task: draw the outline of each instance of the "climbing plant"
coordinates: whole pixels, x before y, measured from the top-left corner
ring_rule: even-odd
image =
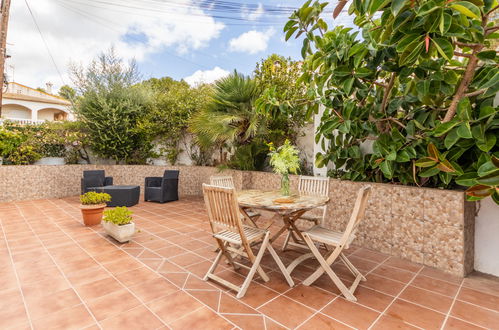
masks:
[[[493,100],[499,89],[499,58],[494,43],[498,38],[499,26],[494,16],[498,10],[498,0],[449,1],[443,0],[355,0],[339,1],[333,9],[326,3],[308,1],[291,16],[284,29],[287,38],[303,37],[302,54],[304,58],[303,73],[300,79],[315,89],[315,101],[324,108],[316,137],[324,151],[316,156],[317,166],[333,165],[330,175],[340,178],[436,187],[470,186],[469,192],[470,200],[491,196],[499,204],[499,171],[495,157],[499,156],[498,138],[499,130],[499,111]],[[324,17],[331,15],[336,18],[345,8],[354,18],[355,29],[339,26],[330,30]]]

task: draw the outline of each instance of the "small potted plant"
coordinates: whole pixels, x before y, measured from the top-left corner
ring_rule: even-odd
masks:
[[[81,208],[82,215],[85,226],[93,226],[99,224],[102,220],[104,208],[106,207],[106,202],[109,202],[111,200],[111,196],[106,193],[88,192],[80,196]]]
[[[272,143],[269,144],[270,154],[269,152],[270,160],[270,164],[273,168],[274,172],[281,175],[281,191],[282,195],[286,196],[290,196],[290,187],[289,174],[291,173],[296,174],[300,167],[299,151],[296,147],[291,144],[289,140],[286,140],[284,144],[276,149]]]
[[[132,218],[132,212],[126,207],[117,207],[115,208],[104,211],[103,226],[108,235],[109,235],[119,242],[124,243],[129,241],[135,232],[135,225]]]

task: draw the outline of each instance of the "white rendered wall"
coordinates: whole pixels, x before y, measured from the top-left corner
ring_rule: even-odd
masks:
[[[475,270],[492,275],[499,276],[499,207],[490,197],[481,201],[480,209],[475,221]]]
[[[490,198],[481,201],[481,206],[475,222],[475,270],[492,275],[499,276],[499,206]],[[499,106],[499,92],[495,99],[495,106]]]

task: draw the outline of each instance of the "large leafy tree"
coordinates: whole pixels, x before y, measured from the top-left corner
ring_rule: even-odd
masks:
[[[158,79],[154,78],[150,79],[142,83],[143,87],[152,92],[153,96],[153,101],[149,110],[143,121],[143,125],[158,143],[163,146],[162,150],[171,164],[174,164],[181,150],[180,142],[185,134],[190,118],[196,113],[206,108],[211,92],[211,87],[207,85],[202,85],[195,88],[191,87],[184,81],[177,81],[167,77]]]
[[[281,144],[287,139],[295,141],[300,128],[302,128],[307,122],[318,105],[310,102],[310,98],[307,93],[307,86],[300,78],[302,71],[302,63],[276,54],[274,54],[258,63],[254,72],[255,79],[261,94],[255,102],[256,111],[266,116],[268,120],[269,132],[269,139],[276,144]]]
[[[150,134],[139,125],[149,107],[151,99],[149,94],[144,91],[140,86],[136,86],[139,80],[139,74],[134,62],[126,63],[111,50],[98,56],[88,67],[72,66],[72,78],[79,94],[74,107],[75,113],[82,122],[85,130],[88,134],[91,148],[97,155],[124,163],[144,163],[151,154],[152,146],[150,142]]]
[[[335,17],[348,5],[348,12],[354,16],[358,31],[341,27],[330,30],[322,15],[328,8],[326,3],[308,1],[292,15],[285,29],[287,39],[293,36],[303,36],[304,73],[302,79],[316,89],[316,101],[325,107],[316,140],[322,143],[325,152],[317,155],[317,165],[323,166],[331,162],[335,165],[331,175],[347,179],[400,182],[406,184],[448,187],[459,185],[471,186],[469,193],[471,200],[490,195],[499,203],[499,179],[498,158],[499,111],[492,101],[499,90],[499,58],[493,44],[498,37],[499,28],[493,18],[498,8],[497,0],[450,1],[440,0],[354,0],[341,2],[332,10]],[[374,144],[372,153],[363,153],[361,148],[370,142]]]
[[[256,136],[260,136],[266,133],[266,126],[265,117],[255,111],[254,106],[255,99],[259,96],[256,81],[237,72],[234,72],[228,76],[217,81],[214,86],[214,90],[211,99],[206,108],[202,110],[192,117],[190,124],[190,129],[197,137],[199,144],[204,147],[217,146],[218,148],[227,147],[231,148],[243,145],[250,144]]]

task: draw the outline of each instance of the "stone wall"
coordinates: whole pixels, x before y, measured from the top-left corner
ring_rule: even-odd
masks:
[[[440,269],[452,274],[464,276],[473,270],[475,204],[466,202],[464,192],[370,183],[373,188],[365,219],[361,224],[355,244],[368,248]],[[209,182],[209,177],[218,173],[217,168],[207,167],[183,166],[171,167],[159,166],[94,165],[67,165],[63,166],[0,166],[0,202],[72,196],[80,193],[80,179],[82,171],[88,169],[104,169],[107,176],[113,176],[115,184],[140,185],[142,190],[145,176],[161,176],[165,169],[180,169],[180,177],[179,192],[181,196],[190,195],[202,195],[201,184]],[[349,218],[358,189],[368,183],[362,183],[330,179],[330,201],[328,207],[326,226],[338,230],[342,230]],[[277,189],[280,184],[280,177],[272,173],[232,171],[224,171],[222,175],[232,175],[237,189]],[[296,189],[298,180],[297,176],[291,176],[292,189]]]

